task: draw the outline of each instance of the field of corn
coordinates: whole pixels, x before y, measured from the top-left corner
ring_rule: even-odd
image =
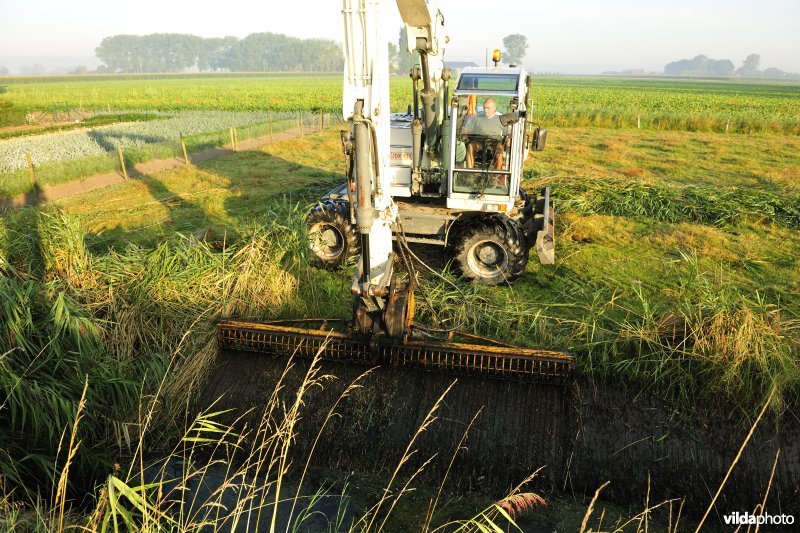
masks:
[[[200,515],[176,503],[166,488],[176,476],[188,484],[214,466],[185,460],[177,474],[166,462],[150,477],[140,471],[148,450],[175,445],[167,455],[184,459],[211,445],[216,451],[252,446],[246,471],[224,472],[257,509],[301,499],[306,466],[288,463],[295,421],[301,416],[306,388],[297,391],[297,405],[266,404],[263,425],[251,437],[231,434],[210,412],[186,419],[188,402],[206,377],[216,353],[212,322],[230,314],[259,318],[347,315],[350,272],[328,273],[309,267],[303,217],[317,197],[339,182],[344,166],[337,129],[149,176],[40,208],[5,214],[0,224],[0,472],[6,484],[0,510],[6,520],[27,525],[73,522],[90,528],[196,528],[222,505],[221,495],[212,496]],[[530,265],[519,285],[491,288],[462,285],[464,296],[437,279],[421,280],[442,321],[466,322],[472,331],[531,346],[566,349],[577,355],[581,372],[595,380],[624,380],[682,405],[704,402],[751,413],[769,397],[770,415],[778,418],[796,405],[800,388],[800,139],[798,85],[541,78],[536,94],[542,123],[550,127],[548,147],[525,164],[525,187],[552,186],[558,217],[556,267]],[[181,110],[219,109],[238,113],[338,107],[338,78],[139,81],[9,84],[4,95],[15,106],[46,105],[56,98],[85,107]],[[435,493],[423,521],[428,531],[456,515],[473,517],[463,530],[480,530],[539,504],[535,493],[513,493],[468,509],[437,509]],[[403,506],[404,490],[380,490],[414,474],[391,466],[387,483],[375,491],[385,495],[355,511],[358,530],[378,530]],[[39,494],[49,510],[31,517],[26,511]],[[397,104],[407,96],[407,79],[398,80],[392,91]],[[225,520],[249,520],[254,507],[237,508]],[[311,372],[303,387],[324,386],[327,378]],[[92,494],[80,512],[68,513],[68,503]],[[268,490],[253,490],[250,476],[266,478]]]

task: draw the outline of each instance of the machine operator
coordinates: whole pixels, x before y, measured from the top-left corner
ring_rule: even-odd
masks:
[[[483,111],[470,118],[464,127],[463,133],[468,137],[466,148],[466,168],[474,168],[475,154],[484,147],[487,140],[497,140],[494,150],[493,159],[495,169],[499,170],[503,168],[503,146],[501,141],[504,133],[504,129],[501,123],[495,100],[488,97],[483,104]]]

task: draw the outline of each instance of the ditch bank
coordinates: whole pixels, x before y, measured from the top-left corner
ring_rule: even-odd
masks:
[[[376,473],[393,471],[426,415],[453,381],[436,414],[437,419],[415,441],[417,452],[403,470],[409,477],[426,459],[435,456],[423,474],[436,484],[447,475],[448,486],[493,493],[499,496],[537,470],[534,489],[591,496],[606,480],[611,482],[602,492],[603,499],[626,505],[642,505],[648,495],[651,505],[671,498],[686,499],[684,511],[694,515],[705,510],[734,460],[758,413],[744,419],[741,413],[701,405],[679,408],[653,395],[618,384],[595,383],[579,376],[567,386],[540,385],[379,367],[360,380],[361,386],[342,400],[321,435],[311,464],[317,467]],[[717,501],[716,509],[721,513],[752,511],[764,498],[778,450],[779,455],[769,494],[770,511],[800,514],[800,421],[789,409],[779,422],[765,416],[759,423]],[[228,423],[247,409],[254,409],[244,420],[254,426],[262,416],[260,408],[279,384],[287,359],[247,353],[222,353],[198,399],[200,409],[219,399],[212,410],[232,409]],[[365,371],[365,367],[323,362],[322,371],[337,377],[310,391],[301,413],[294,453],[303,464],[328,413],[347,386]],[[310,363],[298,359],[282,382],[281,398],[291,404]],[[467,436],[448,473],[448,466],[465,432]]]

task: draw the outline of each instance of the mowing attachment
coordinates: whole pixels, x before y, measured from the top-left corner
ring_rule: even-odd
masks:
[[[542,383],[563,383],[569,380],[575,365],[575,358],[567,353],[518,347],[469,334],[456,334],[452,337],[473,342],[437,341],[410,336],[395,338],[384,335],[362,335],[349,326],[345,320],[302,319],[276,322],[253,322],[234,320],[222,320],[217,323],[217,336],[220,349],[313,358],[318,353],[326,360],[360,363],[367,365],[385,364],[396,367],[411,367],[450,373],[458,373]],[[316,328],[296,327],[300,325],[316,323]]]

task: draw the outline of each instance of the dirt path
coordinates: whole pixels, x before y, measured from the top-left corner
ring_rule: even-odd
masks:
[[[39,205],[72,196],[82,194],[126,181],[120,171],[103,174],[99,174],[56,185],[45,185],[37,186],[34,191],[8,199],[0,199],[0,211],[19,209],[25,207]],[[318,128],[304,127],[295,128],[268,136],[245,140],[238,142],[237,151],[254,149],[270,143],[289,139],[320,131]],[[137,164],[127,169],[128,179],[135,179],[145,175],[149,175],[185,165],[185,161],[181,158],[174,158],[155,160]],[[198,163],[219,158],[236,152],[232,149],[227,147],[209,149],[189,154],[190,163]]]

